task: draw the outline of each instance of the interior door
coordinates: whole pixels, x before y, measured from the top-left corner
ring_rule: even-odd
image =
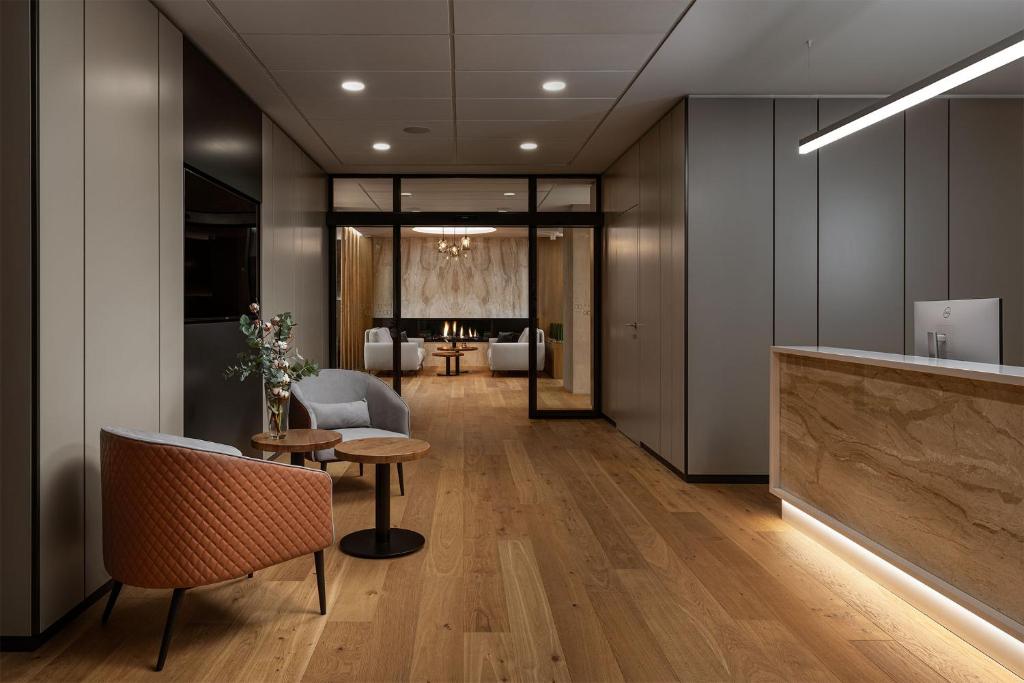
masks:
[[[639,363],[640,343],[638,325],[638,284],[639,280],[638,239],[639,209],[635,207],[627,211],[611,216],[606,228],[607,242],[607,280],[605,284],[608,306],[607,311],[608,349],[604,352],[606,391],[605,410],[620,430],[633,440],[639,440],[640,413],[639,408]]]

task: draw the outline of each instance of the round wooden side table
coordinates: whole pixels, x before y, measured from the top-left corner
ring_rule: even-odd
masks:
[[[416,531],[390,527],[390,464],[418,460],[430,453],[430,444],[418,439],[395,437],[361,439],[339,443],[334,447],[339,459],[359,463],[375,465],[375,527],[350,533],[341,539],[339,546],[344,553],[357,557],[372,559],[386,559],[410,554],[422,548],[425,543],[425,537]]]
[[[304,464],[304,453],[309,453],[333,447],[341,441],[341,435],[335,431],[319,429],[289,429],[285,433],[283,438],[274,438],[267,432],[262,432],[253,436],[251,440],[251,446],[260,451],[274,453],[269,457],[273,459],[284,453],[289,453],[291,457],[291,464],[300,466]]]
[[[455,358],[455,371],[454,375],[462,374],[460,366],[460,359],[464,354],[460,351],[442,350],[444,351],[436,351],[432,353],[432,356],[437,357],[443,357],[445,360],[445,371],[436,373],[439,376],[452,376],[451,369],[451,359]]]

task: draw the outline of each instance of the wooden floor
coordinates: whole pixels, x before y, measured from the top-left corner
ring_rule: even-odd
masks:
[[[95,605],[37,653],[2,655],[0,679],[9,680],[318,681],[466,680],[511,681],[939,680],[1016,681],[1009,673],[781,521],[777,503],[762,486],[686,485],[602,421],[527,421],[515,388],[522,378],[493,378],[483,372],[456,378],[418,377],[403,380],[416,435],[433,443],[433,455],[407,467],[407,497],[393,497],[393,523],[426,533],[426,549],[396,561],[350,559],[331,547],[326,557],[329,616],[318,616],[312,558],[303,558],[224,584],[187,593],[165,672],[151,673],[169,593],[126,588],[107,628],[98,625],[102,604]],[[372,475],[333,465],[336,534],[372,525]]]

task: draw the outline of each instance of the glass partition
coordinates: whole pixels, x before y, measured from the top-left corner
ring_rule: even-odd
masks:
[[[585,212],[596,211],[597,201],[597,182],[593,179],[574,179],[540,178],[537,182],[537,212]]]
[[[526,178],[403,178],[401,182],[402,211],[427,212],[523,212],[528,210],[528,182]]]
[[[594,227],[542,227],[537,229],[536,260],[537,303],[537,334],[543,344],[538,349],[537,410],[542,411],[570,411],[589,410],[593,407],[594,325],[593,319],[594,275]]]
[[[336,314],[338,323],[337,346],[338,364],[340,368],[362,370],[384,377],[393,375],[393,341],[391,331],[396,326],[393,305],[392,228],[376,226],[344,226],[337,228],[336,251]],[[402,359],[403,370],[415,370],[409,363],[409,359]]]
[[[333,178],[333,210],[340,212],[393,212],[393,179],[388,178]]]

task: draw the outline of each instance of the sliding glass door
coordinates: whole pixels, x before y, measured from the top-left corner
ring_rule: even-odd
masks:
[[[391,176],[387,177],[334,177],[328,225],[337,247],[332,267],[333,303],[331,314],[333,365],[375,373],[400,392],[422,382],[463,382],[462,387],[534,417],[586,417],[599,415],[597,308],[601,215],[597,212],[599,184],[596,178]]]

